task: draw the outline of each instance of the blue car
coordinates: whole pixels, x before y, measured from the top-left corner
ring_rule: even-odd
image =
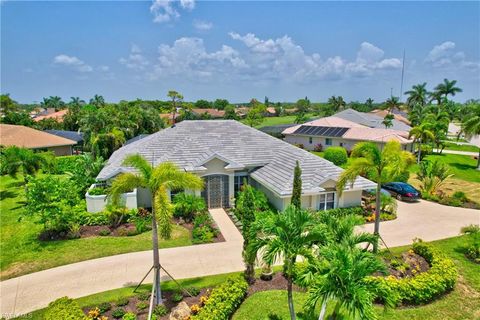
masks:
[[[382,184],[382,188],[386,190],[393,196],[398,200],[407,201],[415,201],[419,199],[420,197],[420,192],[417,190],[411,185],[407,183],[403,182],[393,182],[389,183]]]

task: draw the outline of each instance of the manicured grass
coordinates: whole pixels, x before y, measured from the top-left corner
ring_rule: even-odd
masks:
[[[458,237],[434,242],[431,243],[441,250],[451,258],[457,266],[460,274],[455,290],[450,293],[427,305],[407,308],[403,307],[394,309],[384,312],[382,307],[377,307],[379,319],[420,319],[424,320],[445,319],[478,319],[480,316],[480,266],[466,259],[460,249],[465,243],[466,237]],[[256,293],[244,302],[234,316],[233,320],[254,319],[266,319],[269,314],[274,314],[280,317],[280,319],[289,319],[289,314],[287,302],[286,291],[276,290]],[[300,319],[316,319],[318,316],[318,310],[315,317],[309,317],[302,315],[303,309],[303,305],[307,297],[307,293],[299,292],[294,294],[295,307]],[[405,251],[408,247],[392,248],[393,253],[397,253]],[[333,305],[329,305],[330,311]]]
[[[478,152],[480,148],[479,148],[476,146],[472,145],[468,145],[458,144],[451,142],[445,142],[445,150],[463,151],[474,152]]]
[[[287,115],[289,116],[271,117],[265,117],[260,125],[256,126],[256,128],[260,128],[260,127],[277,125],[288,124],[294,124],[296,117],[296,115]],[[307,114],[307,119],[312,118],[314,114]],[[245,120],[241,120],[242,123],[245,123]]]
[[[349,157],[347,160],[347,163],[340,166],[340,167],[345,169],[346,168],[350,165],[353,160],[354,159]],[[320,152],[312,151],[310,152],[320,157],[324,158],[324,151]]]
[[[1,256],[0,263],[0,279],[6,279],[58,266],[90,259],[130,252],[147,250],[151,249],[151,232],[146,232],[132,237],[93,237],[80,239],[42,242],[37,237],[42,228],[27,218],[18,221],[24,206],[24,189],[18,180],[3,176],[0,182],[0,212],[1,216],[0,223],[1,236],[0,247]],[[171,240],[160,240],[159,244],[161,248],[191,245],[191,236],[188,230],[179,226],[174,226]]]

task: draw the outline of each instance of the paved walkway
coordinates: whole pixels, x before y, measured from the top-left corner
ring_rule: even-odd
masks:
[[[452,150],[445,150],[445,148],[442,152],[442,153],[449,154],[465,155],[470,156],[478,156],[479,153],[477,152],[466,151]],[[432,151],[435,153],[439,153],[441,151],[438,149],[433,149]]]
[[[50,302],[62,296],[79,297],[135,284],[145,275],[152,263],[152,251],[143,251],[90,260],[42,271],[0,282],[0,314],[21,314],[44,307]],[[184,247],[160,249],[160,258],[163,266],[177,279],[197,277],[239,271],[244,269],[241,255],[242,245],[242,237],[223,209],[211,210],[212,217],[219,227],[226,241],[221,243],[207,244]],[[383,238],[389,246],[407,245],[416,237],[420,237],[427,241],[440,239],[458,235],[461,227],[473,223],[480,224],[480,210],[464,209],[444,206],[424,201],[416,203],[399,203],[397,220],[382,223],[380,229]],[[373,231],[373,223],[358,228],[367,231]],[[148,281],[152,281],[151,276]]]

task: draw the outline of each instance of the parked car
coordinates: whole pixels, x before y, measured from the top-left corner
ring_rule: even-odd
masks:
[[[407,183],[403,182],[390,182],[392,183],[387,183],[382,185],[382,188],[388,191],[392,196],[396,197],[396,199],[406,201],[415,201],[419,199],[420,197],[420,192],[417,190],[411,185]]]

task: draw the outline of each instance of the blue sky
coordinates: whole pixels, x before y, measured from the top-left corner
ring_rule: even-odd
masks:
[[[459,101],[480,97],[480,2],[283,2],[199,1],[187,0],[177,1],[158,0],[153,1],[91,1],[79,2],[1,1],[1,90],[20,102],[29,103],[51,95],[58,95],[67,100],[73,95],[86,99],[99,93],[112,102],[124,99],[166,99],[167,90],[174,89],[184,94],[186,100],[226,98],[233,102],[247,101],[253,97],[262,100],[265,95],[272,101],[293,101],[305,96],[315,101],[324,101],[332,95],[342,95],[348,100],[364,100],[369,97],[379,101],[388,97],[391,91],[398,96],[400,91],[402,52],[406,50],[404,91],[414,84],[425,81],[431,89],[444,78],[456,79],[464,91],[455,98]]]

